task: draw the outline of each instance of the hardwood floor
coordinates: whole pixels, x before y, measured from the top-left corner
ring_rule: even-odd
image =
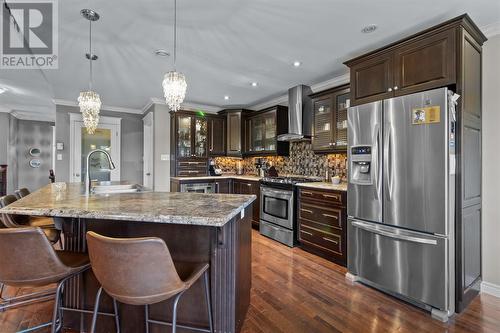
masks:
[[[291,249],[264,237],[253,231],[252,285],[251,304],[242,331],[243,333],[350,332],[500,332],[500,299],[487,295],[478,296],[466,311],[452,318],[449,323],[444,324],[432,319],[429,314],[419,309],[358,283],[352,284],[344,278],[346,269],[298,248]],[[49,320],[52,310],[52,302],[45,302],[0,313],[0,333],[7,333],[33,326],[39,323]],[[46,332],[49,330],[41,330],[37,332]],[[8,289],[9,294],[15,292]]]

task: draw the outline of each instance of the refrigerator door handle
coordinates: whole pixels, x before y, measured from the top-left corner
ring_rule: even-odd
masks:
[[[379,201],[379,189],[380,185],[379,181],[380,171],[379,152],[380,132],[380,125],[376,123],[375,127],[374,140],[373,138],[374,146],[374,150],[372,153],[372,157],[373,173],[374,185],[375,199]]]
[[[384,163],[386,166],[387,176],[385,181],[387,185],[388,199],[390,201],[392,200],[393,184],[393,154],[392,149],[393,151],[392,144],[392,127],[389,123],[387,126],[388,128],[384,142],[384,159],[385,159]]]
[[[437,245],[437,240],[433,239],[419,237],[400,234],[398,234],[378,228],[370,224],[358,221],[353,221],[350,223],[354,226],[379,235],[388,237],[400,240],[408,241],[416,243],[433,245]]]

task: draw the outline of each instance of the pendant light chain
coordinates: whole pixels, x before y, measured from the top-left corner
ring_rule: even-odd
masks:
[[[174,55],[173,59],[174,63],[174,71],[176,71],[176,52],[177,34],[177,0],[174,0]]]
[[[92,52],[92,20],[89,20],[89,57],[90,67],[89,65],[90,70],[89,89],[90,92],[92,89],[93,78],[92,57],[93,57]]]
[[[177,0],[174,0],[174,15],[173,40],[174,44],[173,57],[173,71],[168,72],[164,75],[164,79],[162,83],[163,90],[166,103],[173,112],[177,111],[181,108],[181,104],[184,100],[186,92],[187,86],[186,80],[184,75],[176,71],[176,63],[177,41]]]

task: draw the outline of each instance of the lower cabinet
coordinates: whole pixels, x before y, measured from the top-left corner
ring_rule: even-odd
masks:
[[[196,192],[223,193],[227,194],[231,193],[238,194],[253,194],[257,196],[256,200],[253,204],[253,211],[252,226],[257,229],[259,228],[260,212],[260,182],[257,180],[248,180],[228,178],[217,179],[212,178],[206,179],[208,178],[194,179],[192,178],[185,180],[177,178],[173,178],[171,181],[171,192],[180,192],[187,189],[185,188],[190,186],[189,192]]]
[[[318,255],[341,265],[346,266],[347,262],[347,229],[346,192],[302,188],[299,189],[298,212],[298,236],[301,248],[307,251]]]
[[[253,209],[252,226],[257,229],[259,228],[260,212],[260,182],[258,181],[243,180],[239,179],[233,179],[233,193],[238,194],[253,194],[257,196],[257,198],[253,205]]]

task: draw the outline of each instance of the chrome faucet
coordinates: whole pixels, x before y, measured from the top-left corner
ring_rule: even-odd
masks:
[[[90,157],[95,153],[99,152],[105,154],[109,164],[109,169],[114,171],[115,167],[111,157],[107,151],[100,149],[96,149],[92,151],[87,155],[86,164],[86,169],[85,188],[85,192],[86,196],[89,196],[91,191],[90,167]]]

